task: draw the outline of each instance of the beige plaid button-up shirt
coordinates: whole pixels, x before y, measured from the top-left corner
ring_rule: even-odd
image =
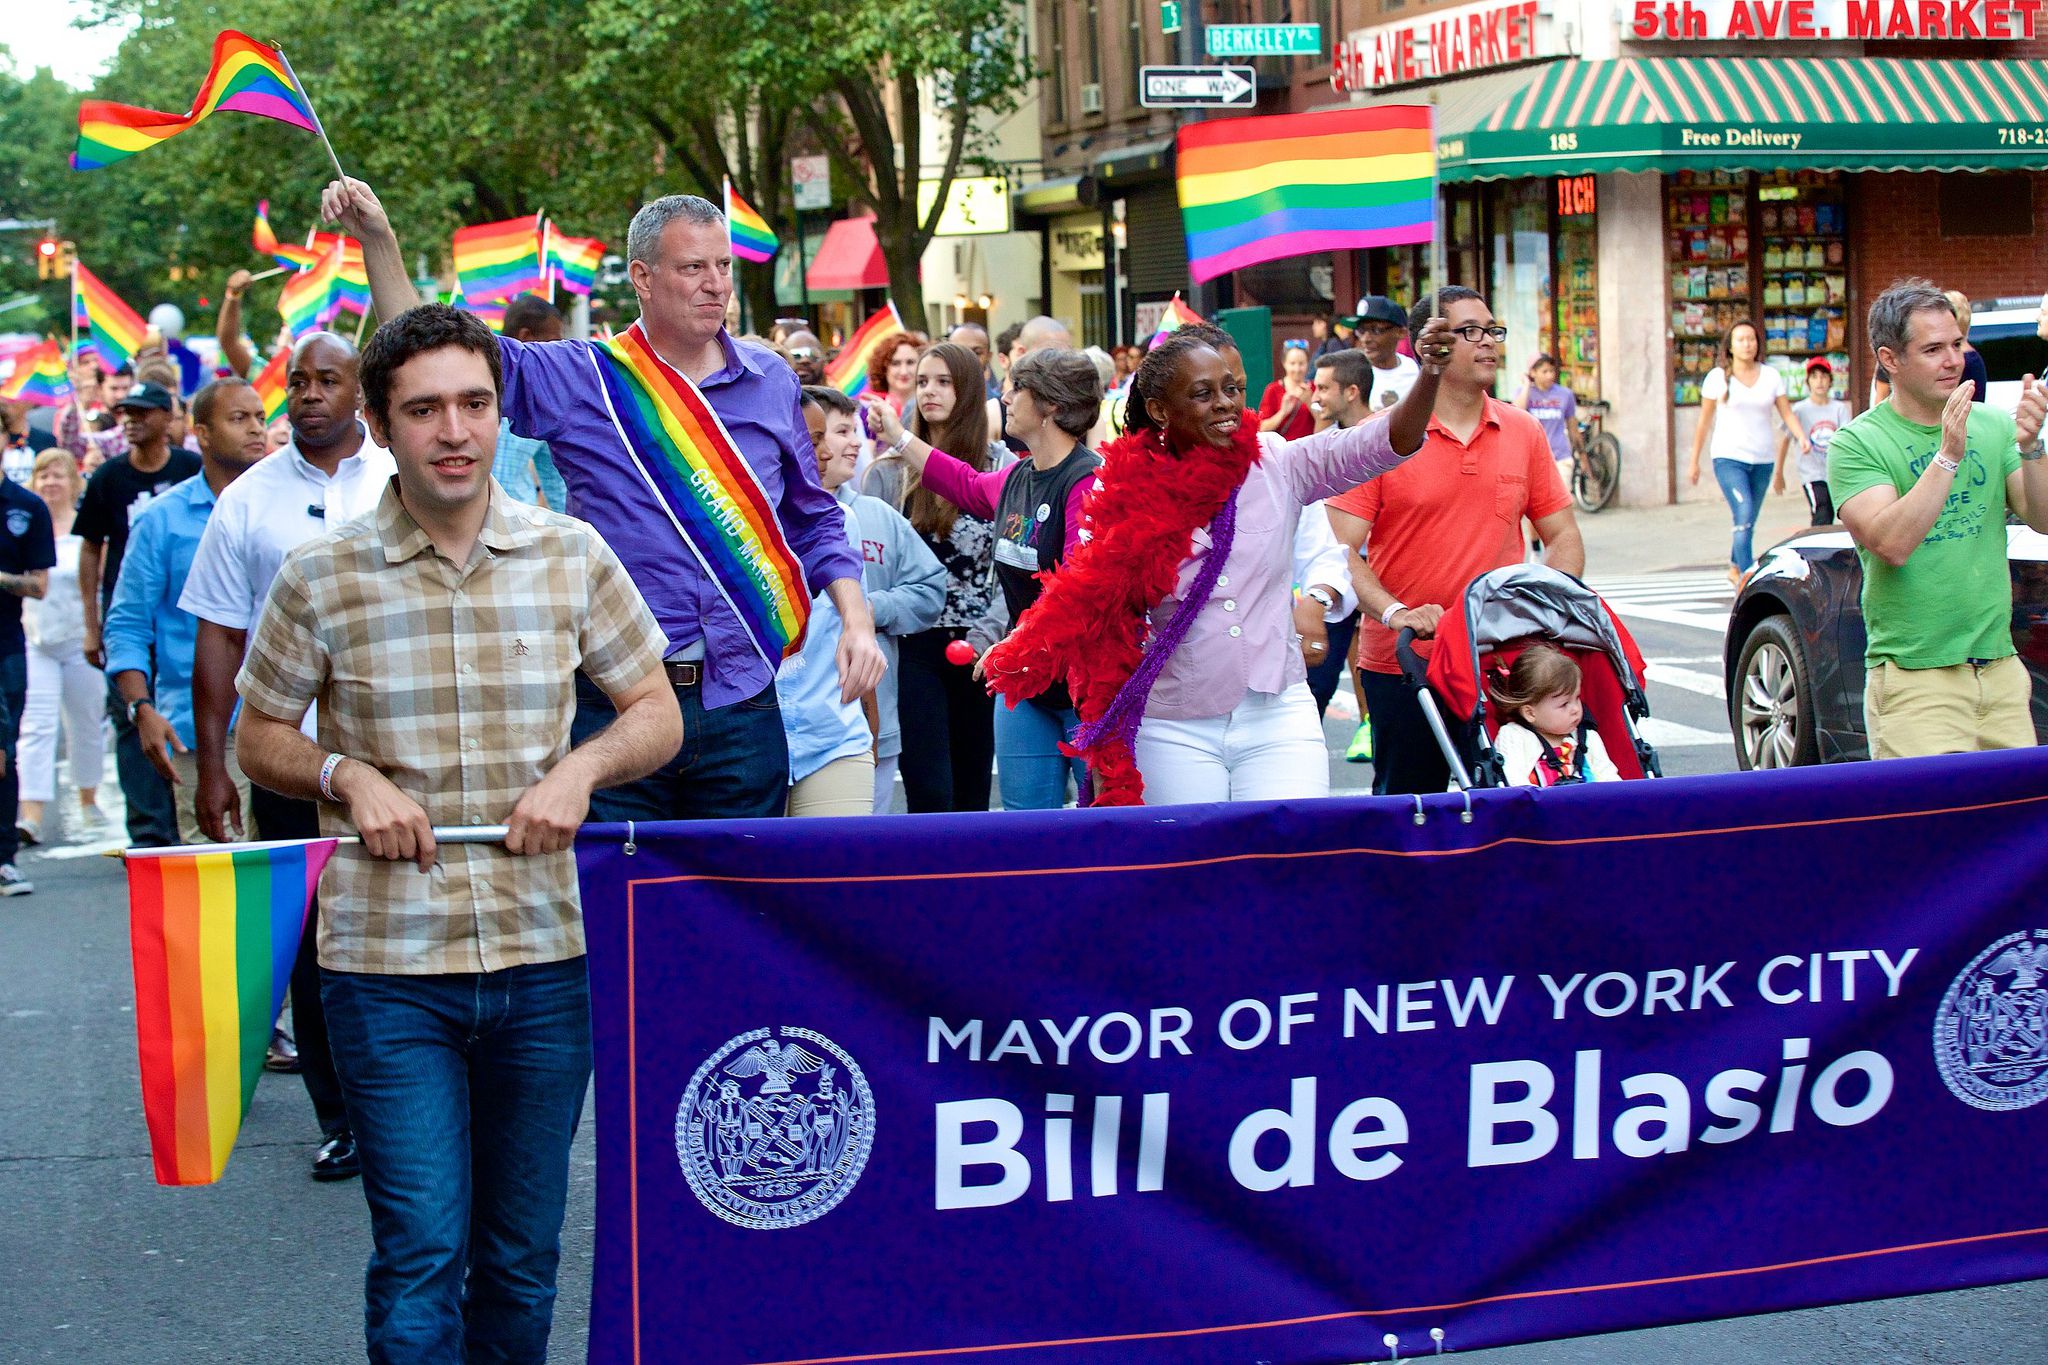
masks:
[[[419,804],[434,825],[502,825],[521,795],[569,752],[577,670],[610,692],[629,686],[660,666],[667,642],[616,556],[591,525],[509,500],[493,485],[486,523],[466,565],[443,559],[400,501],[394,480],[371,515],[300,547],[284,561],[256,627],[236,686],[246,703],[275,719],[292,721],[317,700],[320,744],[376,767]],[[572,958],[585,952],[574,854],[516,857],[498,845],[442,845],[436,867],[423,876],[413,863],[378,860],[356,845],[339,848],[322,877],[319,960],[326,969],[385,974],[475,973]],[[349,835],[344,806],[321,804],[322,831]]]

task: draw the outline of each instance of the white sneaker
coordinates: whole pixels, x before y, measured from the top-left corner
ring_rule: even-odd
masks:
[[[34,847],[41,843],[39,821],[18,817],[16,827],[19,841],[23,846]]]
[[[110,825],[105,813],[97,804],[80,806],[80,821],[82,829],[87,832],[97,834],[106,830]]]
[[[12,863],[0,864],[0,896],[8,897],[29,894],[34,890],[33,883],[24,877]]]

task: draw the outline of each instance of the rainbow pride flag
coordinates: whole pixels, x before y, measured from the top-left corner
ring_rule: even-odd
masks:
[[[566,237],[551,231],[547,239],[545,267],[554,280],[571,293],[587,296],[593,291],[605,251],[605,243],[595,238]]]
[[[308,332],[329,326],[339,314],[343,303],[339,291],[344,252],[338,245],[324,251],[317,264],[287,279],[279,298],[278,309],[294,341]]]
[[[457,229],[452,253],[464,297],[476,303],[507,298],[527,291],[544,292],[546,286],[541,264],[541,219],[536,215]]]
[[[510,300],[503,298],[471,303],[458,289],[449,301],[451,306],[460,311],[471,313],[485,322],[493,332],[502,333],[504,319]]]
[[[733,255],[743,260],[758,263],[770,261],[779,249],[778,239],[766,219],[735,190],[729,179],[724,182],[725,207]]]
[[[1381,105],[1304,114],[1206,120],[1182,126],[1177,137],[1177,176],[1191,277],[1197,284],[1249,265],[1312,253],[1429,242],[1433,229],[1436,193],[1436,156],[1430,105]]]
[[[342,251],[342,263],[335,287],[340,310],[359,315],[367,314],[371,304],[371,294],[362,244],[358,239],[328,232],[314,232],[312,250],[321,253],[339,247]]]
[[[210,69],[187,115],[180,116],[102,100],[83,100],[78,115],[78,138],[70,163],[75,170],[95,169],[125,158],[183,132],[218,111],[236,112],[274,119],[318,134],[321,128],[308,100],[279,52],[239,32],[227,29],[216,37]]]
[[[40,406],[61,406],[72,401],[73,390],[65,360],[63,343],[50,339],[16,355],[14,369],[5,381],[0,383],[0,400],[17,401]]]
[[[305,269],[317,263],[319,253],[314,249],[283,243],[276,236],[267,218],[268,200],[258,202],[252,235],[252,245],[257,252],[275,258],[280,264]]]
[[[1203,324],[1205,320],[1183,302],[1180,293],[1176,291],[1160,319],[1158,327],[1146,346],[1147,351],[1157,346],[1168,336],[1184,327]]]
[[[145,342],[147,330],[144,320],[82,263],[75,263],[73,280],[73,321],[78,330],[87,333],[105,368],[111,372],[129,364]]]
[[[131,851],[126,856],[141,1088],[157,1183],[169,1186],[210,1184],[220,1178],[255,1089],[320,875],[337,844],[331,839]]]
[[[252,377],[251,382],[263,404],[265,423],[272,422],[286,411],[288,396],[287,372],[289,357],[289,350],[281,349]]]
[[[864,322],[827,366],[825,382],[851,397],[857,397],[867,389],[870,363],[875,352],[888,338],[904,330],[892,300]]]
[[[653,352],[637,321],[622,334],[593,348],[616,429],[636,467],[659,497],[692,552],[711,574],[771,669],[801,648],[812,602],[802,565],[786,540],[774,506],[756,473],[697,387]]]

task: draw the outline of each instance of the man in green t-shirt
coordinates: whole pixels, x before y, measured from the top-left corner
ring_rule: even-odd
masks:
[[[1885,758],[2028,746],[2036,742],[2030,715],[2030,679],[2013,646],[2006,524],[2008,506],[2037,531],[2048,533],[2048,467],[2041,441],[2048,393],[2028,375],[2015,419],[1972,400],[1973,387],[1963,383],[1963,337],[1945,295],[1922,279],[1894,283],[1869,309],[1868,331],[1879,362],[1893,377],[1889,397],[1838,431],[1828,453],[1828,480],[1863,566],[1862,606],[1867,630],[1865,716],[1871,755]]]

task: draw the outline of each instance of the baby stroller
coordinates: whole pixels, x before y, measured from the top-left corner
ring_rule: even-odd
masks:
[[[1440,619],[1431,656],[1425,665],[1415,649],[1413,630],[1402,630],[1397,639],[1397,657],[1459,788],[1504,786],[1503,762],[1492,740],[1503,718],[1492,714],[1484,681],[1491,670],[1509,667],[1525,645],[1542,641],[1559,646],[1579,664],[1582,674],[1583,730],[1595,730],[1623,779],[1662,776],[1657,754],[1636,731],[1635,722],[1649,717],[1642,656],[1632,637],[1598,595],[1577,578],[1540,564],[1516,564],[1482,574],[1467,587],[1462,602]]]

